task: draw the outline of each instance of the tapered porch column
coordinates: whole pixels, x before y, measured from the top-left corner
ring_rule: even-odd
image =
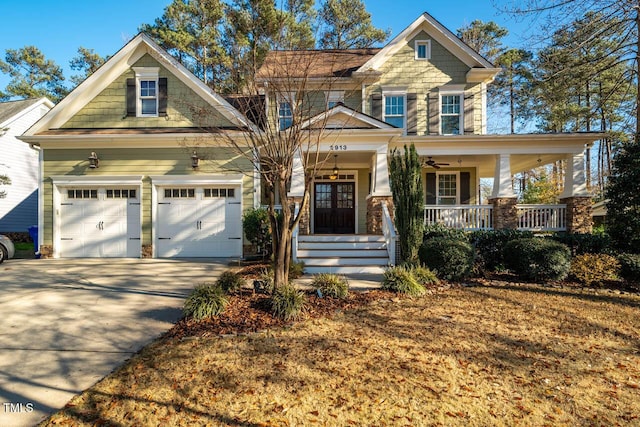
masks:
[[[560,202],[566,204],[566,222],[567,232],[572,233],[592,233],[592,203],[586,185],[586,181],[584,152],[581,153],[567,156],[564,190],[560,197]]]
[[[288,193],[288,197],[293,199],[293,203],[301,203],[304,195],[305,187],[305,172],[301,154],[299,150],[293,158],[292,172],[290,189]],[[309,222],[310,214],[310,207],[308,203],[304,210],[298,227],[299,233],[305,235],[310,234],[310,220]]]
[[[504,229],[517,229],[517,210],[516,206],[517,198],[513,190],[513,186],[509,154],[500,154],[496,156],[496,161],[493,190],[489,201],[493,206],[493,228],[497,230]]]
[[[378,148],[372,158],[372,165],[371,169],[372,177],[372,186],[371,193],[367,197],[367,211],[366,215],[367,231],[368,234],[382,234],[382,216],[383,214],[381,202],[386,201],[390,212],[393,212],[393,203],[389,180],[388,157],[388,148],[386,144]]]

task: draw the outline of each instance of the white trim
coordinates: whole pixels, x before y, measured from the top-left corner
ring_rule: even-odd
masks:
[[[143,176],[103,176],[89,177],[85,175],[80,176],[52,176],[50,177],[54,185],[59,186],[71,186],[80,184],[83,186],[93,186],[116,185],[139,185],[142,181]]]
[[[406,89],[400,89],[392,88],[386,91],[383,87],[382,98],[382,112],[383,122],[388,123],[386,120],[387,117],[386,112],[386,107],[387,97],[402,97],[403,103],[403,121],[402,134],[405,135],[407,127],[407,94]],[[390,117],[398,117],[398,115],[394,115]]]
[[[8,125],[17,120],[21,117],[42,106],[46,107],[50,110],[55,106],[47,97],[42,97],[36,102],[24,108],[14,115],[10,117],[3,122],[0,123],[0,129],[8,127]]]
[[[465,102],[464,92],[455,91],[450,88],[439,91],[439,135],[464,135],[464,100]],[[459,97],[459,122],[458,126],[459,134],[449,133],[445,134],[442,130],[442,119],[443,115],[442,108],[442,99],[444,96]],[[454,116],[454,114],[445,114],[445,116]]]
[[[243,174],[233,174],[225,175],[219,174],[221,175],[200,175],[196,176],[188,175],[171,175],[149,176],[152,182],[152,186],[161,185],[159,186],[174,185],[185,186],[190,185],[194,185],[198,186],[212,184],[242,184],[243,180]]]
[[[41,148],[38,154],[39,158],[38,179],[38,240],[37,244],[38,246],[36,252],[39,254],[44,241],[44,174],[44,152]]]
[[[159,67],[132,67],[135,73],[136,117],[159,117],[159,99],[160,95],[159,90]],[[142,97],[141,81],[153,81],[155,84],[155,97]],[[142,103],[143,99],[155,99],[155,113],[151,114],[144,114],[142,111]]]
[[[362,113],[343,105],[338,105],[329,110],[328,110],[308,119],[300,125],[302,130],[320,121],[325,121],[334,115],[343,114],[350,116],[354,120],[359,121],[367,125],[375,127],[376,129],[365,130],[357,129],[358,133],[369,132],[381,129],[395,130],[396,128],[386,123],[368,115]],[[343,134],[349,130],[340,130],[341,134]],[[330,129],[326,129],[325,132],[330,132]]]
[[[427,61],[431,59],[431,40],[429,39],[422,39],[420,40],[415,40],[414,43],[414,48],[415,52],[414,59],[418,61]],[[419,47],[421,46],[425,46],[425,57],[420,57],[418,53],[419,53]]]
[[[461,184],[460,177],[460,171],[458,170],[453,171],[449,170],[436,170],[436,192],[435,196],[436,200],[436,205],[441,206],[450,206],[452,205],[443,204],[439,203],[440,194],[439,191],[440,189],[439,176],[444,175],[455,175],[456,183],[456,192],[455,201],[454,205],[460,205],[460,188]],[[425,193],[426,196],[426,190]]]

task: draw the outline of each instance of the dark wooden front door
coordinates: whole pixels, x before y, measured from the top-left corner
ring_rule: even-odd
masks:
[[[316,183],[315,186],[314,218],[315,234],[350,234],[355,233],[355,183],[351,182],[335,182],[331,183]]]

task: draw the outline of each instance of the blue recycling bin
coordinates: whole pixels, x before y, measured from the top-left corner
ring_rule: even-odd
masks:
[[[28,230],[30,236],[33,242],[34,248],[34,254],[36,259],[40,259],[40,255],[38,245],[38,226],[33,226],[29,227]]]

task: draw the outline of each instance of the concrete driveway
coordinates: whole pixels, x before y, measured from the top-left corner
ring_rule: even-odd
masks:
[[[31,426],[61,407],[72,397],[95,383],[171,326],[181,315],[181,310],[185,297],[195,284],[214,280],[227,266],[224,260],[92,259],[66,260],[10,260],[0,265],[0,426]]]

